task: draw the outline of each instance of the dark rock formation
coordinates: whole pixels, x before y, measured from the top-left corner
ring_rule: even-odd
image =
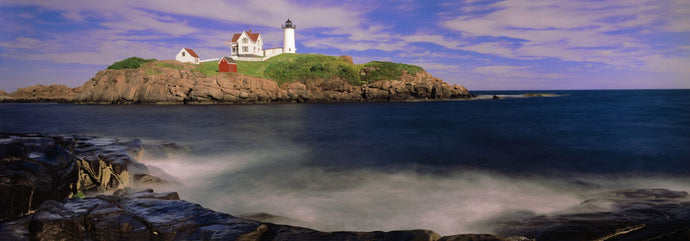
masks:
[[[99,71],[95,76],[80,87],[73,89],[62,86],[34,86],[21,89],[14,93],[2,95],[0,102],[54,102],[116,104],[134,104],[138,103],[163,104],[194,104],[239,103],[304,102],[345,102],[435,100],[468,98],[472,97],[466,89],[458,85],[450,85],[426,72],[422,72],[412,75],[404,73],[399,80],[384,80],[361,86],[356,86],[343,79],[317,79],[301,80],[279,86],[276,81],[234,73],[223,73],[213,76],[207,76],[195,70],[193,66],[175,61],[158,61],[144,64],[144,67],[137,69],[108,70]]]
[[[499,234],[506,236],[523,236],[539,240],[556,240],[560,241],[575,240],[690,240],[690,200],[687,192],[672,191],[664,189],[637,189],[633,190],[623,190],[600,194],[595,198],[585,201],[579,206],[558,214],[534,217],[522,220],[498,222],[503,226],[497,230]]]
[[[383,232],[322,232],[304,228],[264,223],[236,217],[204,208],[199,205],[179,200],[177,193],[153,193],[151,189],[143,192],[119,195],[101,196],[83,199],[74,198],[64,202],[48,201],[42,204],[32,215],[0,225],[0,231],[4,234],[3,239],[14,240],[29,240],[33,239],[48,240],[244,240],[248,241],[255,240],[373,240],[418,241],[432,241],[440,239],[440,235],[428,230],[418,230]]]
[[[525,241],[532,240],[522,237],[510,237],[508,238],[495,235],[487,234],[462,234],[458,235],[446,236],[437,241]]]
[[[97,191],[115,190],[119,188],[129,186],[132,181],[153,182],[159,181],[154,177],[144,176],[148,173],[146,167],[131,157],[141,151],[141,142],[137,140],[122,142],[116,139],[110,139],[80,136],[45,136],[30,134],[0,134],[0,220],[18,217],[35,209],[42,203],[48,200],[60,200],[70,197],[79,192],[85,193]],[[135,174],[140,176],[134,179]]]
[[[77,191],[76,185],[79,175],[79,168],[72,153],[56,143],[54,139],[46,137],[30,135],[20,137],[16,136],[0,135],[0,221],[22,215],[36,208],[43,202],[49,200],[60,200]]]

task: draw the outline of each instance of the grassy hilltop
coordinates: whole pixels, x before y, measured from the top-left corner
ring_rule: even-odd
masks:
[[[338,78],[347,80],[354,85],[366,84],[381,80],[391,80],[400,79],[403,70],[411,74],[424,71],[420,66],[380,61],[374,61],[359,65],[353,64],[349,58],[314,54],[295,54],[289,53],[279,55],[262,62],[244,61],[238,61],[238,72],[245,75],[275,80],[280,85],[298,80],[313,79],[325,79]],[[144,59],[133,57],[115,63],[107,69],[137,69],[144,63],[154,61],[156,59]],[[200,72],[207,76],[219,75],[217,63],[214,61],[202,63],[191,70]],[[157,63],[156,66],[174,68],[172,64]],[[151,70],[146,71],[150,74],[157,74]]]
[[[326,79],[335,78],[339,78],[347,80],[354,85],[360,85],[386,79],[393,80],[401,77],[403,69],[412,74],[425,71],[418,66],[397,63],[378,61],[373,61],[365,64],[355,65],[345,58],[341,57],[321,55],[319,54],[282,54],[271,58],[263,62],[238,61],[238,72],[247,75],[275,80],[280,84],[302,79],[310,79],[321,78]]]

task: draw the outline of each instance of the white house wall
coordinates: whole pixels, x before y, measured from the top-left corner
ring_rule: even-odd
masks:
[[[187,52],[183,49],[177,54],[175,59],[180,62],[187,63],[199,64],[199,62],[198,58],[193,57]],[[183,53],[185,53],[184,55],[183,57]]]
[[[264,54],[263,56],[267,59],[272,57],[283,53],[283,49],[281,48],[270,48],[272,49],[268,49],[264,50]]]
[[[261,36],[259,35],[256,42],[253,42],[246,32],[243,32],[241,36],[239,38],[237,42],[238,42],[238,51],[237,51],[239,55],[248,55],[263,56],[262,44],[263,42]],[[245,37],[247,39],[247,43],[244,42]]]

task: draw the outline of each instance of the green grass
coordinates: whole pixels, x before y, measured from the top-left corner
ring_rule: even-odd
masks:
[[[381,61],[374,61],[361,65],[357,65],[350,63],[341,57],[316,54],[282,54],[263,61],[238,61],[238,72],[245,75],[271,79],[276,81],[280,84],[307,79],[327,79],[338,78],[346,80],[354,85],[366,84],[381,80],[393,80],[400,79],[403,71],[413,74],[424,71],[421,67],[412,65]],[[131,57],[113,64],[107,69],[133,69],[140,68],[143,63],[154,61],[156,59],[145,59],[137,57]],[[217,62],[213,61],[198,64],[191,70],[201,73],[206,76],[214,76],[219,74]],[[182,69],[185,67],[168,63],[158,62],[155,66],[177,69]],[[161,74],[159,70],[149,69],[144,72],[149,75]]]
[[[238,73],[250,76],[271,79],[277,81],[279,85],[297,80],[322,78],[325,79],[338,78],[346,80],[355,85],[359,85],[366,84],[381,80],[389,80],[400,79],[403,70],[407,71],[411,74],[424,71],[421,67],[417,66],[390,62],[374,61],[361,65],[352,64],[340,57],[315,54],[282,54],[263,61],[237,61],[238,69]],[[206,76],[214,76],[218,74],[218,66],[216,62],[205,62],[197,66],[193,71],[197,71],[202,73]],[[158,66],[175,68],[165,63],[158,63]]]
[[[360,84],[359,71],[359,67],[349,63],[339,57],[314,54],[282,54],[265,61],[266,66],[263,74],[265,78],[273,79],[280,84],[300,79],[311,79],[322,78],[327,79],[336,77],[347,80],[353,84]]]
[[[168,63],[162,62],[156,63],[157,66],[162,67],[177,69],[183,69],[183,66],[175,65]]]
[[[361,76],[361,81],[365,83],[369,83],[374,82],[380,80],[393,80],[400,79],[403,71],[407,71],[410,74],[415,74],[418,72],[424,72],[423,68],[413,65],[381,61],[373,61],[362,65],[366,73],[365,75]]]
[[[263,77],[264,72],[266,67],[266,62],[258,61],[237,61],[237,63],[238,73],[239,73],[250,76],[259,77]]]
[[[124,60],[116,62],[106,68],[109,69],[113,69],[117,70],[122,69],[136,69],[140,67],[144,63],[149,62],[156,61],[156,59],[145,59],[137,57],[131,57]]]
[[[201,63],[194,69],[191,71],[196,71],[201,73],[208,77],[209,76],[214,76],[219,74],[218,69],[218,63],[214,61],[210,61],[212,62],[207,62]]]

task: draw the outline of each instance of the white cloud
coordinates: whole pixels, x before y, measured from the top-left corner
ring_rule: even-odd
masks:
[[[690,57],[670,57],[658,55],[652,55],[648,56],[642,57],[640,59],[645,62],[645,66],[647,67],[649,71],[670,72],[676,72],[688,74],[690,73]]]
[[[490,73],[494,74],[507,75],[512,74],[520,70],[524,70],[530,67],[518,66],[481,66],[479,67],[475,67],[473,71],[473,72],[485,74]]]
[[[40,51],[44,52],[49,51],[55,51],[59,49],[63,46],[62,44],[54,41],[44,41],[39,39],[26,37],[17,37],[13,40],[6,41],[0,42],[0,46],[9,49],[10,51],[19,49],[23,49],[22,51],[26,52],[27,50]]]
[[[330,43],[322,41],[311,42],[311,46],[339,48],[343,50],[362,50],[377,49],[391,51],[402,46],[390,42],[391,37],[381,31],[385,27],[362,23],[361,11],[352,11],[352,7],[347,4],[328,6],[316,3],[297,3],[285,0],[249,1],[230,1],[213,0],[202,2],[155,0],[95,1],[77,0],[62,2],[31,0],[9,0],[1,2],[0,6],[37,6],[45,10],[58,11],[66,20],[84,23],[85,16],[95,16],[98,29],[89,28],[70,32],[52,33],[52,36],[43,36],[64,47],[57,53],[32,47],[31,42],[23,42],[19,40],[0,43],[4,47],[32,49],[38,52],[24,53],[20,58],[31,59],[54,59],[59,62],[100,63],[94,56],[114,57],[110,51],[104,50],[115,41],[126,41],[128,50],[116,52],[125,52],[130,53],[129,49],[143,49],[135,53],[142,55],[154,52],[146,50],[153,45],[157,46],[166,44],[153,44],[146,41],[176,42],[165,40],[171,38],[196,39],[197,43],[191,45],[210,46],[208,50],[222,50],[224,41],[230,39],[232,32],[242,29],[229,29],[224,31],[192,27],[190,21],[200,18],[219,23],[227,22],[229,26],[240,26],[244,25],[275,28],[277,30],[261,32],[268,44],[277,45],[282,41],[282,31],[277,27],[290,17],[299,29],[310,29],[319,28],[330,31],[334,35],[342,35],[347,38],[338,38],[336,42]],[[59,56],[72,56],[71,60]],[[87,56],[82,58],[75,58],[80,55]],[[194,46],[186,47],[199,48]]]
[[[502,65],[498,66],[481,66],[473,68],[472,71],[473,73],[485,75],[490,76],[496,79],[507,79],[511,80],[516,79],[556,79],[563,78],[565,75],[557,73],[548,72],[544,72],[535,68],[531,66],[517,66]]]
[[[79,22],[80,21],[84,20],[85,17],[78,12],[76,11],[67,11],[62,14],[62,16],[70,20]]]
[[[371,50],[396,51],[401,51],[407,43],[394,41],[389,42],[367,41],[352,41],[345,38],[328,37],[326,38],[316,38],[308,39],[301,42],[305,46],[313,48],[334,48],[345,51],[352,51],[350,50],[359,51]]]
[[[102,23],[101,25],[117,32],[121,32],[123,33],[133,31],[138,31],[151,30],[158,34],[169,34],[175,36],[186,35],[195,32],[194,28],[188,26],[186,21],[171,21],[164,17],[160,17],[154,14],[151,14],[144,11],[135,10],[131,10],[126,18],[115,21]]]
[[[412,43],[419,42],[426,42],[435,44],[450,49],[462,49],[460,46],[468,44],[464,41],[452,40],[440,35],[418,33],[416,34],[402,37],[402,40]]]
[[[640,63],[651,63],[643,58],[652,54],[659,54],[667,60],[654,60],[658,62],[676,62],[674,54],[663,54],[664,49],[655,48],[652,44],[647,42],[639,32],[644,30],[651,34],[672,30],[687,31],[690,22],[681,20],[690,16],[690,3],[679,1],[670,3],[648,0],[625,1],[619,0],[593,3],[586,1],[512,0],[479,6],[476,10],[472,6],[461,8],[455,17],[441,23],[443,27],[460,32],[466,41],[475,43],[462,45],[460,49],[509,58],[524,59],[553,58],[570,61],[595,61],[621,68],[644,68],[677,72],[677,68],[668,68],[657,65],[640,66]],[[484,10],[493,9],[488,13],[466,15],[462,14],[466,11]],[[480,38],[488,36],[492,38]]]

